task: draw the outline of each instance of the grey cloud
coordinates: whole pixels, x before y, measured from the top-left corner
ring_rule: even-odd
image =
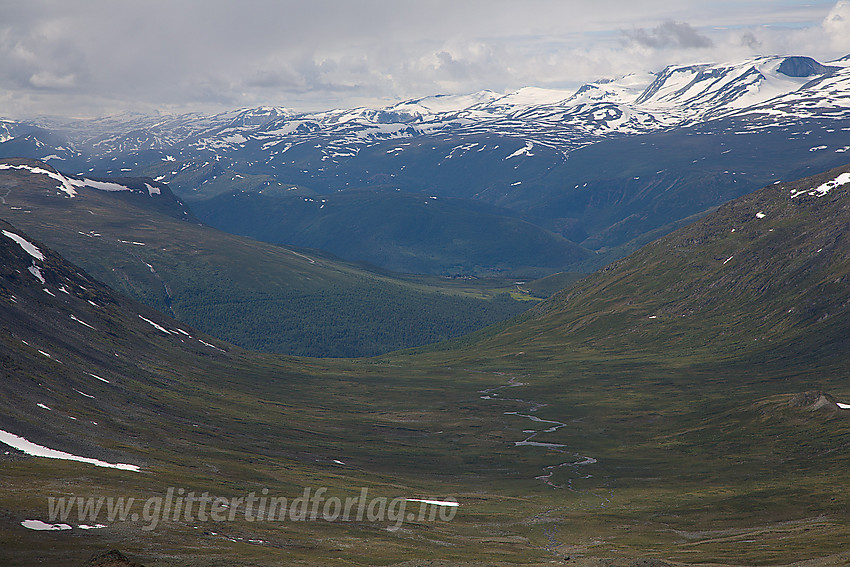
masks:
[[[754,50],[760,49],[763,43],[751,32],[746,32],[741,38],[741,45],[742,45]]]
[[[650,30],[643,28],[623,32],[626,39],[641,46],[652,48],[708,48],[714,45],[711,39],[702,34],[688,23],[670,21],[666,21]]]
[[[482,71],[486,68],[488,62],[486,57],[481,61],[471,61],[455,55],[447,51],[440,51],[435,54],[438,64],[435,69],[436,76],[451,80],[458,80],[483,75]]]

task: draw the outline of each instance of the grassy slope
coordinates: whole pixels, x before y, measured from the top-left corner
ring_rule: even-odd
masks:
[[[38,459],[4,461],[0,544],[19,565],[34,556],[69,563],[100,547],[117,546],[154,565],[391,564],[548,564],[551,560],[583,565],[657,558],[682,564],[779,565],[810,559],[806,565],[839,565],[847,563],[846,441],[850,420],[834,406],[815,411],[810,403],[791,403],[800,392],[821,389],[846,402],[850,396],[844,351],[848,325],[846,304],[848,189],[836,189],[825,198],[790,197],[786,183],[742,199],[570,288],[516,321],[456,342],[453,349],[351,361],[297,359],[256,355],[228,347],[199,356],[196,345],[152,330],[123,299],[106,315],[77,301],[74,312],[97,328],[114,325],[114,336],[88,330],[61,315],[51,336],[84,337],[54,350],[61,367],[14,340],[22,312],[46,314],[41,290],[12,283],[19,302],[4,302],[6,390],[37,391],[25,378],[47,384],[53,391],[41,399],[56,412],[86,412],[111,432],[101,443],[128,462],[141,462],[154,474],[136,475]],[[172,520],[149,534],[128,521],[91,534],[26,532],[16,524],[26,517],[44,518],[46,495],[102,493],[104,484],[113,492],[156,496],[172,485],[232,495],[266,487],[275,494],[297,495],[304,486],[325,486],[346,495],[364,485],[389,496],[457,497],[462,503],[457,519],[448,523],[411,523],[392,533],[381,522],[276,524],[239,522],[198,526]],[[101,402],[96,408],[67,389],[83,366],[109,372],[112,350],[129,363],[109,376],[124,386],[122,398],[88,386]],[[59,444],[69,442],[20,399],[3,398],[4,426],[25,424]],[[518,446],[514,443],[551,426],[508,411],[566,424],[533,439],[564,447]],[[9,369],[9,358],[32,371],[29,378]],[[250,545],[221,536],[262,538],[267,544]],[[34,336],[48,332],[31,316]],[[836,174],[799,184],[811,188]]]
[[[306,487],[329,486],[331,494],[352,495],[367,486],[375,496],[446,496],[474,489],[478,453],[496,463],[499,451],[489,456],[468,429],[482,420],[456,411],[470,392],[454,390],[455,373],[437,369],[398,369],[378,361],[299,360],[251,354],[201,335],[131,301],[113,297],[107,289],[74,270],[53,253],[40,263],[52,296],[44,292],[27,269],[31,258],[5,238],[0,244],[3,261],[3,390],[1,427],[45,445],[108,460],[141,464],[145,472],[137,474],[49,460],[3,455],[0,543],[6,565],[29,564],[36,558],[74,566],[99,547],[119,546],[156,564],[278,564],[282,561],[310,564],[380,563],[429,554],[435,540],[448,543],[454,551],[439,557],[471,558],[469,544],[478,541],[477,516],[453,525],[422,523],[398,533],[386,531],[386,522],[251,524],[245,521],[201,526],[201,532],[181,521],[167,522],[158,530],[145,534],[137,522],[114,522],[108,530],[59,534],[30,532],[17,525],[25,518],[44,518],[47,495],[121,495],[145,498],[175,486],[229,496],[266,487],[275,495],[295,497]],[[526,552],[508,544],[493,551],[492,558]],[[169,330],[183,329],[193,336],[159,331],[138,316],[146,316]],[[264,539],[263,545],[228,541],[225,536]],[[490,508],[500,498],[483,495],[474,497]],[[199,341],[199,337],[227,351],[222,352]],[[89,372],[110,380],[109,385],[96,379]],[[470,480],[455,478],[454,469]]]
[[[538,416],[571,424],[550,437],[597,458],[596,472],[609,478],[594,483],[601,496],[611,488],[618,497],[590,515],[574,511],[561,516],[562,525],[597,525],[597,537],[611,548],[639,543],[681,562],[715,561],[736,564],[780,564],[840,551],[834,543],[847,535],[846,460],[843,454],[850,418],[834,406],[819,411],[789,405],[796,394],[809,390],[830,392],[839,400],[848,401],[846,360],[850,266],[848,187],[836,189],[824,197],[801,196],[791,199],[791,191],[810,189],[836,177],[841,169],[803,181],[772,186],[724,206],[704,220],[677,232],[573,286],[524,316],[522,323],[455,342],[455,349],[424,356],[458,365],[517,376],[526,386],[515,391],[520,398],[547,401]]]
[[[2,172],[2,191],[5,195],[4,216],[14,224],[56,247],[61,253],[116,289],[216,336],[252,349],[316,356],[362,356],[447,339],[522,312],[529,304],[510,300],[508,282],[488,282],[465,289],[433,279],[424,283],[368,270],[318,251],[279,247],[228,234],[150,210],[109,193],[82,188],[74,199],[57,196],[52,179],[14,170]]]

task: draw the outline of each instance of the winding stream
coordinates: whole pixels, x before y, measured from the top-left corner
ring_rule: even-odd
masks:
[[[514,446],[524,446],[541,448],[558,452],[567,453],[565,444],[536,441],[533,439],[541,434],[554,432],[561,428],[566,427],[566,423],[555,420],[547,420],[530,414],[547,405],[547,404],[516,398],[507,398],[500,395],[501,391],[508,388],[525,386],[525,384],[512,377],[507,384],[480,391],[480,399],[490,401],[506,401],[523,403],[531,406],[526,414],[515,411],[504,412],[505,415],[510,415],[530,420],[535,423],[550,425],[545,429],[527,429],[522,432],[529,435],[523,440],[514,442]],[[577,453],[572,453],[574,460],[559,463],[544,467],[543,471],[547,473],[534,478],[554,488],[560,489],[565,488],[573,491],[577,491],[573,486],[573,480],[593,478],[591,474],[579,470],[579,467],[596,464],[598,459]],[[556,471],[566,467],[573,468],[574,475],[570,477],[565,485],[560,485],[553,482],[552,478]]]

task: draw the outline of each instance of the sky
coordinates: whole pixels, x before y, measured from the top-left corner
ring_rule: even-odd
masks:
[[[211,112],[255,106],[280,106],[299,111],[388,105],[401,100],[437,94],[464,94],[486,89],[506,93],[523,87],[576,88],[585,82],[637,72],[659,71],[669,64],[738,61],[754,55],[807,55],[824,62],[850,54],[850,0],[797,2],[785,0],[593,0],[143,0],[0,0],[0,116],[17,120],[35,116],[96,117],[126,112]]]

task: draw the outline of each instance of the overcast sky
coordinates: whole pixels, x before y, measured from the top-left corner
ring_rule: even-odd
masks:
[[[785,0],[592,0],[111,0],[0,0],[0,116],[19,118],[36,115],[99,116],[125,111],[211,111],[271,104],[301,110],[388,104],[403,99],[441,93],[466,93],[486,89],[504,92],[526,86],[573,88],[583,82],[638,71],[660,71],[666,64],[737,60],[759,54],[801,54],[824,61],[850,54],[850,0],[801,2]]]

